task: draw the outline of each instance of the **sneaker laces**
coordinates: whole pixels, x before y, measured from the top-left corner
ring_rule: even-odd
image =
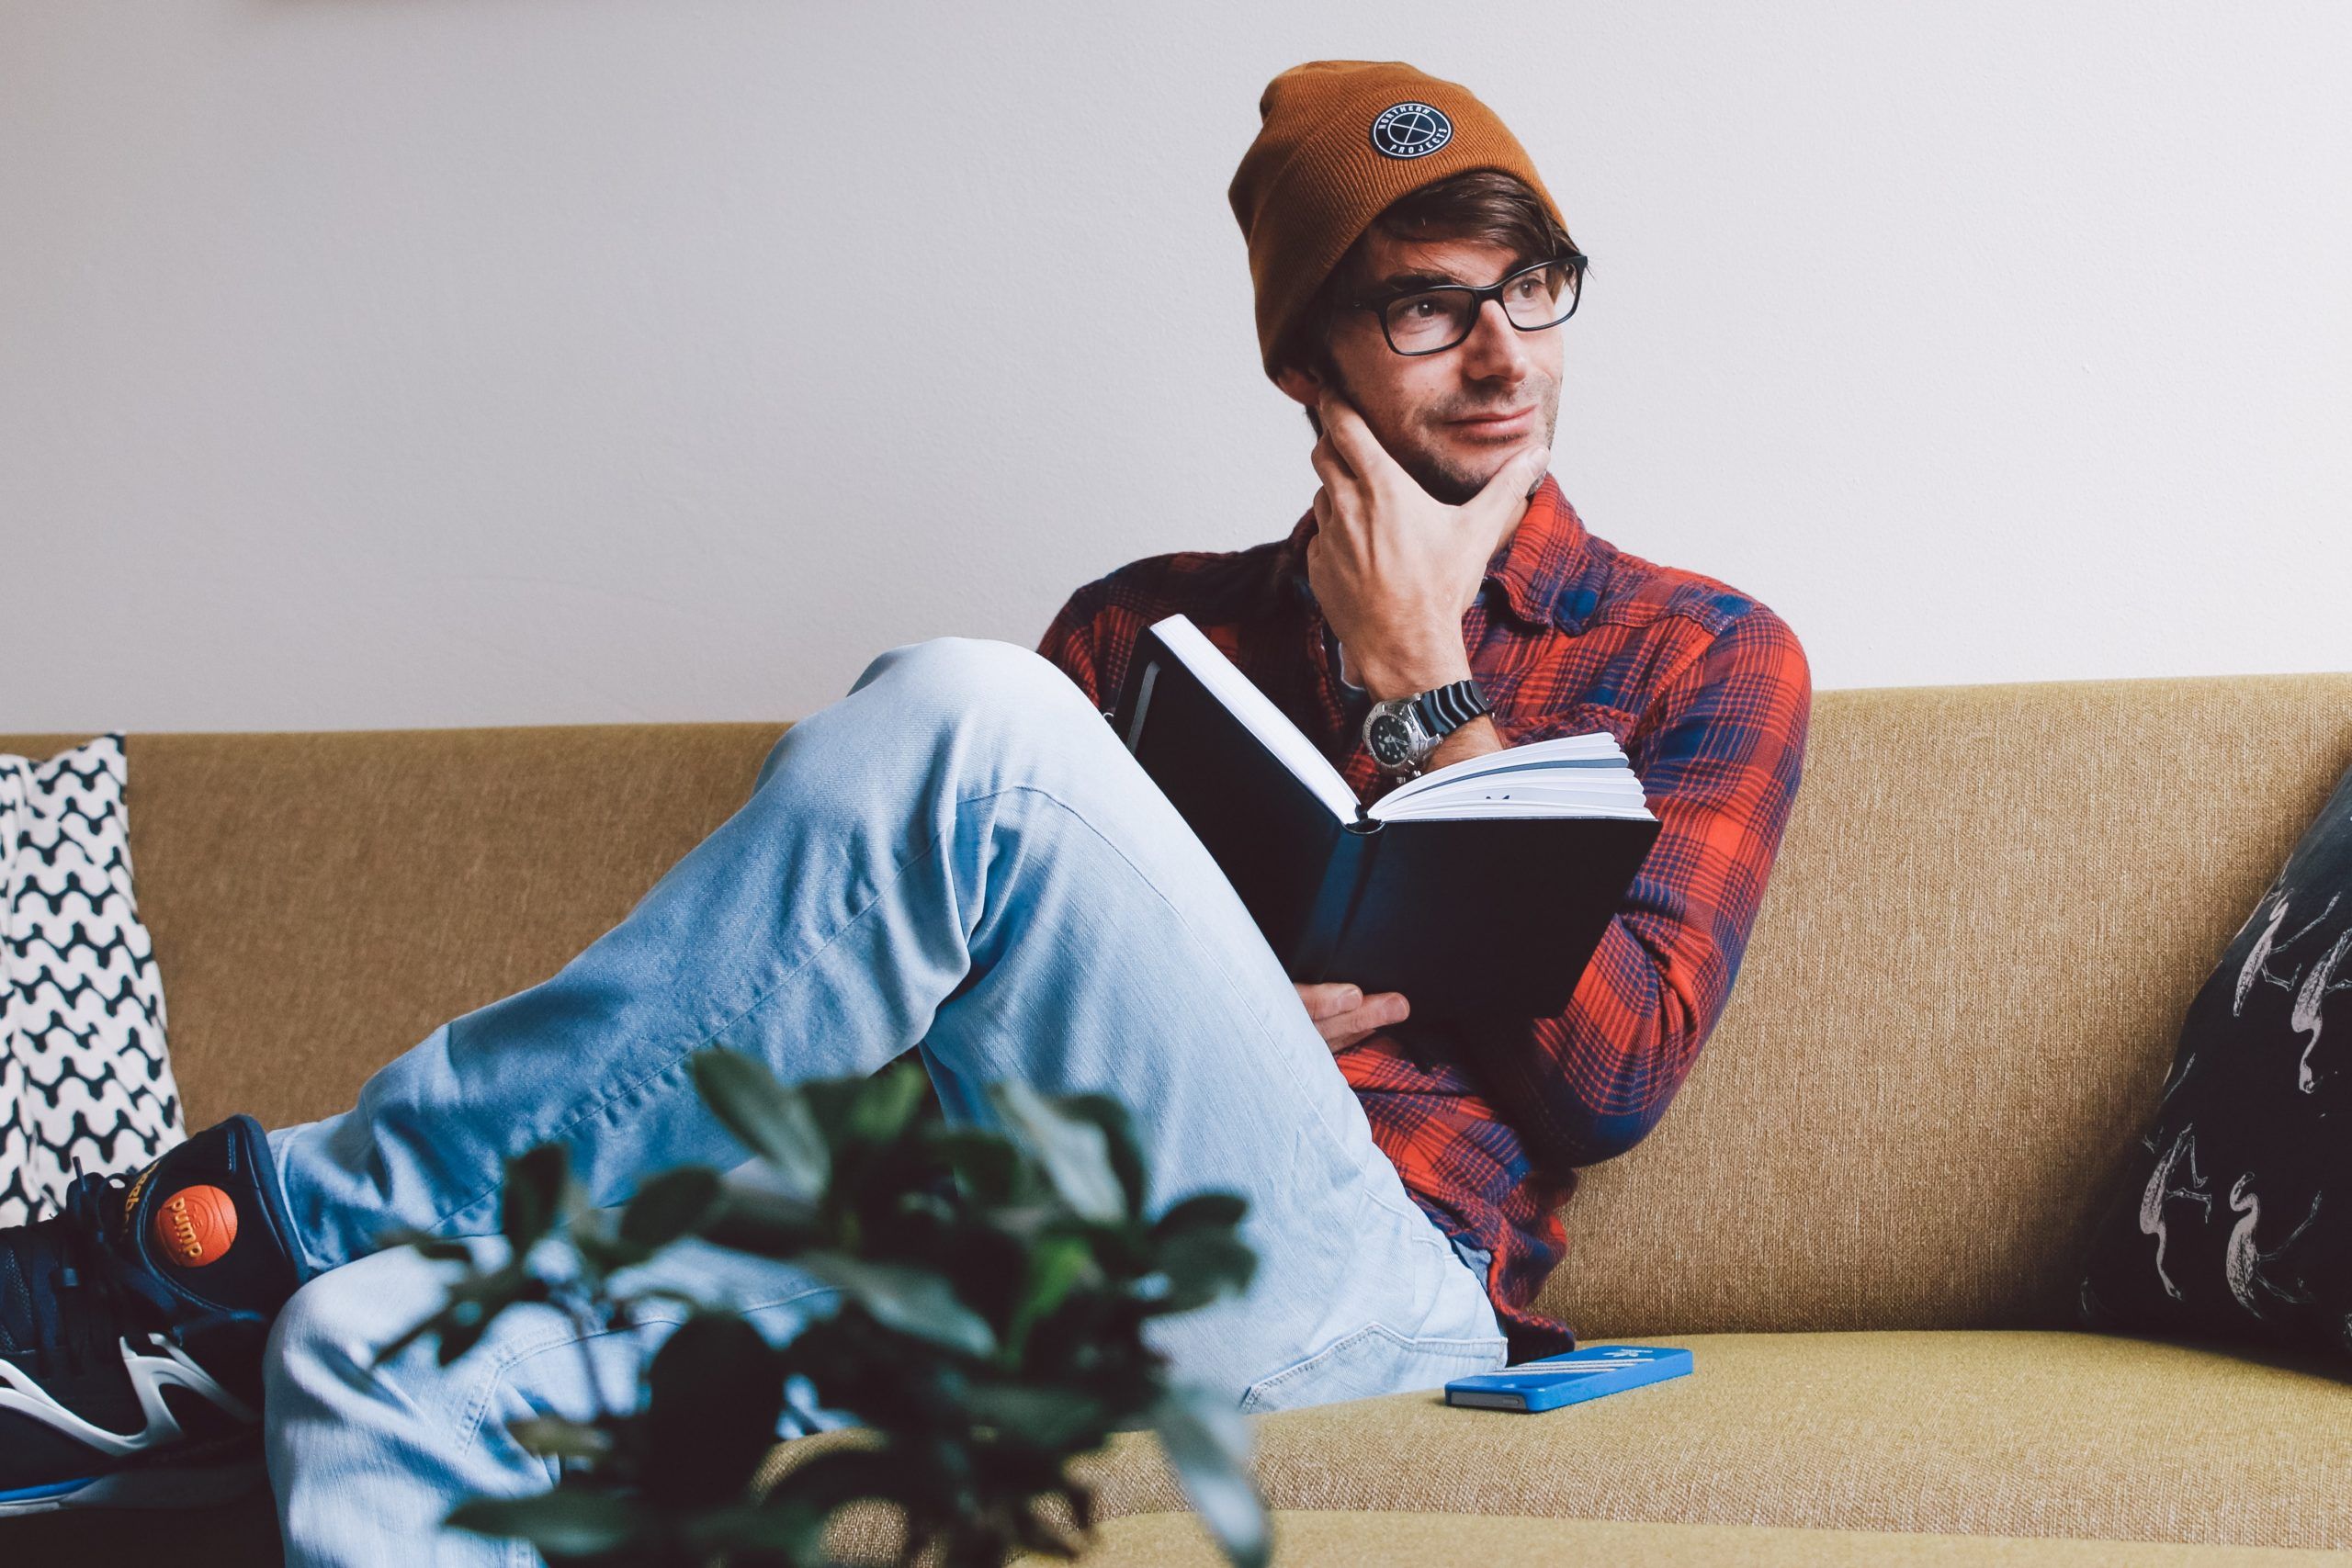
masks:
[[[77,1162],[60,1214],[15,1232],[13,1267],[28,1298],[31,1354],[36,1368],[62,1360],[71,1371],[83,1371],[85,1351],[110,1352],[126,1322],[180,1345],[189,1334],[229,1323],[264,1320],[264,1313],[190,1302],[172,1291],[108,1221],[119,1210],[128,1178],[80,1171]]]
[[[8,1325],[12,1352],[28,1353],[36,1371],[62,1363],[73,1373],[84,1370],[84,1355],[123,1314],[119,1271],[106,1262],[101,1243],[90,1234],[108,1190],[119,1191],[125,1183],[81,1175],[78,1171],[60,1213],[9,1234],[6,1263],[18,1303],[17,1322]]]

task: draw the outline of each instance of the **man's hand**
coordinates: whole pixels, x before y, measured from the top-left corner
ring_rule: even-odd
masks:
[[[1353,1045],[1383,1028],[1405,1020],[1409,1007],[1401,992],[1384,992],[1364,996],[1357,986],[1342,983],[1294,984],[1312,1020],[1334,1054]]]
[[[1309,583],[1351,667],[1375,700],[1400,697],[1471,675],[1460,623],[1477,595],[1487,563],[1520,521],[1549,463],[1549,451],[1532,445],[1514,454],[1476,496],[1457,508],[1435,500],[1395,461],[1353,407],[1327,388],[1317,409],[1324,430],[1310,457],[1323,482],[1312,503],[1318,527],[1306,550]]]

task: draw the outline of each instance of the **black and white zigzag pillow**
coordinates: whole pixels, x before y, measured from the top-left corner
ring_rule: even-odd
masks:
[[[0,1227],[21,1224],[57,1213],[75,1169],[113,1174],[137,1169],[185,1137],[182,1107],[166,1054],[164,1005],[159,972],[135,901],[124,798],[127,768],[121,736],[116,733],[41,761],[0,754]]]

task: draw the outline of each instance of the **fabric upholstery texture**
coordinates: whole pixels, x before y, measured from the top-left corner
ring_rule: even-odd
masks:
[[[2313,1568],[2341,1560],[2334,1553],[2290,1550],[1885,1532],[1803,1530],[1760,1527],[1578,1522],[1430,1513],[1283,1512],[1275,1516],[1276,1562],[1285,1568],[1421,1568],[1439,1563],[1477,1564],[1479,1568]],[[1112,1520],[1085,1561],[1095,1568],[1223,1568],[1226,1562],[1190,1514],[1151,1514]],[[1021,1568],[1042,1568],[1053,1559],[1023,1557]]]
[[[2299,1364],[2077,1334],[1757,1336],[1757,1331],[2070,1328],[2086,1233],[2155,1104],[2185,1008],[2352,757],[2352,672],[1820,691],[1814,701],[1805,777],[1730,1004],[1674,1108],[1643,1145],[1589,1172],[1565,1215],[1571,1248],[1544,1298],[1590,1342],[1645,1335],[1698,1350],[1695,1376],[1542,1417],[1448,1410],[1421,1395],[1270,1416],[1261,1426],[1272,1501],[1286,1508],[1580,1515],[1615,1520],[2284,1547],[2352,1547],[2352,1389]],[[367,1074],[448,1018],[542,978],[621,917],[664,869],[739,805],[781,724],[130,737],[132,837],[141,901],[171,996],[174,1065],[193,1128],[243,1109],[276,1125],[346,1106]],[[179,1568],[262,1561],[252,1504],[214,1515],[17,1521],[6,1540],[38,1561],[168,1540]],[[1103,1498],[1116,1514],[1180,1509],[1155,1458],[1119,1451]],[[80,737],[0,737],[0,750],[47,756]]]
[[[1832,690],[1815,696],[1805,776],[1732,999],[1677,1102],[1650,1138],[1621,1159],[1590,1168],[1565,1215],[1570,1249],[1540,1301],[1589,1341],[1636,1333],[1905,1327],[2073,1327],[2083,1250],[2108,1187],[2154,1107],[2187,1004],[2352,757],[2352,673]]]
[[[173,1060],[193,1129],[243,1110],[271,1126],[315,1118],[350,1104],[366,1076],[448,1019],[543,979],[618,920],[660,875],[737,807],[784,724],[129,736],[131,832],[141,902],[170,992]]]
[[[1693,1349],[1692,1375],[1539,1416],[1453,1409],[1429,1393],[1280,1413],[1258,1423],[1258,1472],[1270,1506],[1279,1509],[1487,1513],[1566,1518],[2352,1549],[2352,1387],[2312,1361],[2081,1333],[1887,1331],[1831,1335],[1679,1335],[1660,1340]],[[1185,1505],[1149,1437],[1124,1436],[1094,1472],[1106,1516],[1182,1511]]]

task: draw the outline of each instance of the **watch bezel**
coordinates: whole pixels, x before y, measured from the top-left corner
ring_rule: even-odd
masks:
[[[1361,736],[1377,768],[1387,775],[1409,778],[1422,771],[1429,757],[1459,723],[1441,731],[1432,725],[1425,710],[1432,694],[1466,682],[1476,709],[1471,717],[1491,715],[1494,706],[1473,677],[1401,697],[1375,701],[1367,713]],[[1395,716],[1408,728],[1412,750],[1403,761],[1392,764],[1382,758],[1372,739],[1374,727],[1385,716]]]
[[[1440,739],[1430,732],[1417,706],[1419,693],[1410,697],[1375,701],[1367,714],[1363,733],[1364,743],[1377,768],[1386,774],[1408,776],[1419,770]],[[1391,718],[1404,726],[1408,733],[1409,751],[1400,761],[1391,762],[1383,758],[1373,738],[1374,730],[1383,718]]]

